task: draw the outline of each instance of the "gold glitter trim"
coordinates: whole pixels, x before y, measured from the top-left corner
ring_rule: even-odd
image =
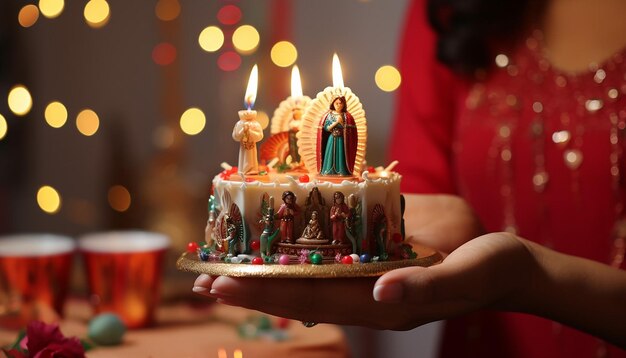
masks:
[[[176,265],[179,270],[199,274],[203,273],[214,276],[247,277],[262,278],[332,278],[375,277],[380,276],[389,271],[405,267],[416,266],[428,267],[439,263],[444,259],[440,253],[430,248],[414,246],[414,249],[419,256],[415,259],[351,264],[351,265],[336,263],[319,265],[294,263],[289,265],[271,264],[258,265],[246,264],[237,264],[218,262],[206,262],[199,260],[196,254],[183,253],[177,261]]]

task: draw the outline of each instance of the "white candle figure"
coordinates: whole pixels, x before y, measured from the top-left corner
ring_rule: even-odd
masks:
[[[256,120],[257,112],[252,109],[256,97],[258,78],[258,69],[256,64],[252,70],[249,80],[245,96],[245,104],[247,109],[238,112],[240,120],[235,125],[232,136],[234,140],[240,142],[240,146],[238,164],[238,172],[245,175],[253,175],[259,173],[258,166],[257,150],[256,143],[263,139],[263,130],[260,123]]]

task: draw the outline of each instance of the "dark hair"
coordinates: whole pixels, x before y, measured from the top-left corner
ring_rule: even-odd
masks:
[[[346,99],[344,96],[340,96],[335,98],[331,101],[329,109],[334,110],[335,110],[334,106],[334,102],[338,99],[343,103],[343,108],[342,112],[346,112],[347,110],[347,104]]]
[[[333,199],[335,199],[339,198],[343,201],[345,201],[345,197],[343,193],[339,191],[335,191],[333,195]]]
[[[284,191],[282,195],[282,200],[284,201],[288,196],[292,196],[295,200],[295,194],[291,191]]]
[[[436,47],[436,54],[439,61],[456,72],[470,75],[479,69],[487,69],[491,64],[497,50],[503,50],[508,45],[514,42],[522,33],[529,17],[542,9],[542,1],[520,0],[428,0],[427,7],[428,18],[431,26],[438,36]]]

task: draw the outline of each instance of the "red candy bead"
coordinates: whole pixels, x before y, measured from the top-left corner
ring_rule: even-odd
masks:
[[[246,179],[245,177],[245,182],[252,182],[256,181],[256,179],[248,177]]]
[[[187,246],[187,252],[191,253],[195,253],[199,247],[199,245],[195,242],[189,242]]]
[[[278,318],[276,322],[276,326],[280,329],[285,329],[289,326],[290,322],[290,320],[286,318]]]
[[[347,255],[347,256],[342,257],[341,262],[344,264],[353,264],[353,260],[351,256]]]
[[[262,265],[264,263],[262,258],[260,257],[254,257],[251,262],[254,265]]]
[[[299,177],[299,182],[304,183],[308,183],[310,180],[309,176],[305,174]]]
[[[259,250],[260,248],[260,242],[259,240],[255,240],[251,242],[250,245],[253,251],[254,250]]]
[[[376,171],[375,167],[371,166],[368,166],[367,169],[368,172],[371,173],[375,173]]]

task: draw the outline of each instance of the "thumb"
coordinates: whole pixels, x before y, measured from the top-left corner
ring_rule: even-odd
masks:
[[[391,271],[380,277],[375,284],[373,291],[373,296],[376,301],[388,303],[398,303],[402,302],[415,304],[418,303],[422,304],[440,302],[464,294],[459,290],[463,286],[464,275],[451,273],[443,263],[438,265],[430,267],[409,267]]]

